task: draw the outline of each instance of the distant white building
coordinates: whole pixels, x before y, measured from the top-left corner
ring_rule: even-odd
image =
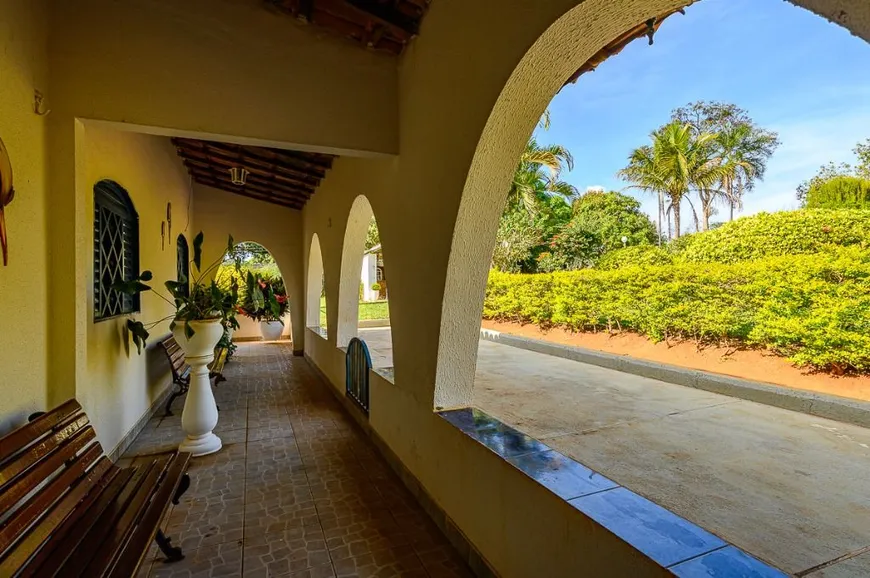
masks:
[[[602,193],[606,192],[605,188],[602,186],[595,185],[597,186],[588,186],[586,189],[585,194],[594,193]]]
[[[379,244],[366,251],[363,257],[361,274],[362,296],[362,300],[366,302],[375,301],[379,300],[386,291],[381,253],[381,245]],[[371,288],[377,284],[380,287],[376,290]]]

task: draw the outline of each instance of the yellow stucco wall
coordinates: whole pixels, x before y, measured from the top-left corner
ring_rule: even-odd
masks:
[[[186,0],[180,3],[162,0],[78,0],[74,2],[55,2],[52,17],[52,105],[79,117],[145,125],[168,134],[200,134],[227,135],[296,144],[328,150],[348,149],[381,153],[395,152],[398,146],[397,120],[396,61],[388,55],[362,50],[352,42],[339,41],[313,27],[307,27],[288,16],[265,10],[262,0]]]
[[[202,187],[195,188],[196,221],[189,232],[206,231],[207,256],[219,257],[226,234],[263,243],[275,256],[287,280],[295,320],[302,319],[303,257],[315,232],[322,248],[331,334],[327,341],[294,324],[294,338],[340,390],[345,371],[335,332],[345,225],[354,199],[365,194],[378,220],[390,279],[395,383],[373,379],[371,425],[502,576],[657,575],[662,571],[432,414],[437,384],[445,389],[444,405],[460,404],[469,398],[486,254],[491,248],[503,181],[562,74],[624,29],[680,4],[681,0],[588,0],[550,36],[545,34],[578,0],[440,0],[433,2],[420,34],[399,63],[263,10],[260,0],[192,0],[184,3],[155,0],[52,2],[47,50],[44,5],[34,0],[3,0],[0,16],[0,133],[12,153],[20,196],[8,210],[12,264],[0,272],[0,428],[20,420],[27,412],[78,394],[108,451],[137,420],[167,381],[154,356],[127,354],[118,322],[92,324],[90,295],[92,186],[98,178],[113,178],[127,188],[139,210],[143,267],[153,269],[157,280],[174,276],[175,256],[172,246],[188,198],[187,180],[166,139],[116,132],[80,118],[140,125],[153,132],[295,144],[310,149],[347,149],[360,153],[397,153],[397,157],[340,158],[302,215]],[[818,10],[870,39],[870,7],[865,0],[802,0],[798,3]],[[159,248],[159,225],[167,201],[172,201],[177,223],[164,251]],[[43,87],[53,112],[47,121],[29,112],[33,87]],[[172,309],[144,296],[142,318],[154,318]]]
[[[151,285],[164,293],[163,281],[176,279],[176,238],[181,232],[190,237],[190,229],[185,230],[192,201],[192,193],[187,174],[168,138],[111,130],[85,123],[82,134],[84,157],[81,177],[87,188],[82,197],[82,226],[90,232],[79,251],[91,255],[93,244],[93,184],[103,179],[111,179],[127,189],[139,215],[140,270],[151,270],[154,276]],[[85,292],[81,299],[86,302],[89,314],[77,339],[79,355],[83,356],[83,365],[76,387],[76,396],[94,423],[98,437],[106,451],[111,451],[149,408],[170,383],[169,367],[157,342],[169,333],[169,321],[164,322],[150,330],[151,338],[148,348],[140,356],[124,330],[125,318],[93,322],[93,259],[85,259],[86,267],[78,273],[85,279]],[[144,322],[156,321],[174,313],[174,307],[149,291],[141,295],[141,313],[135,316]],[[167,203],[172,203],[172,230],[161,240],[161,223],[166,220]]]
[[[640,576],[664,573],[623,544],[608,542],[592,524],[433,414],[433,405],[458,406],[471,402],[478,329],[488,262],[512,169],[540,114],[566,77],[604,44],[640,22],[685,3],[678,0],[554,0],[549,2],[440,0],[432,3],[419,37],[404,56],[400,68],[400,151],[396,160],[339,159],[305,210],[306,255],[312,235],[317,234],[322,251],[329,304],[338,302],[344,228],[352,201],[359,194],[365,194],[372,204],[380,229],[386,266],[390,268],[390,302],[395,372],[394,384],[372,377],[370,424],[502,576]],[[870,6],[862,0],[808,0],[797,3],[813,8],[870,39]],[[332,329],[327,341],[308,331],[306,351],[340,393],[344,386],[344,361]],[[338,313],[333,306],[329,312],[329,327],[334,328]],[[490,23],[482,33],[479,21]]]
[[[47,308],[47,235],[45,217],[47,191],[46,121],[32,112],[34,89],[48,91],[47,25],[44,2],[31,0],[4,0],[0,9],[0,134],[9,152],[13,166],[16,197],[5,210],[9,242],[9,265],[4,268],[0,262],[0,434],[24,421],[29,413],[44,408],[46,397],[47,332],[49,327]]]
[[[226,249],[228,235],[232,235],[235,242],[254,241],[264,246],[274,257],[282,274],[290,301],[290,311],[292,335],[295,349],[301,350],[303,339],[303,298],[302,216],[302,212],[265,203],[195,183],[196,231],[204,232],[203,267],[221,258]]]

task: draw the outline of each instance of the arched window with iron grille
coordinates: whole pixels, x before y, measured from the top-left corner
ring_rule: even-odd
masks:
[[[132,295],[123,294],[111,288],[114,283],[121,280],[128,281],[139,276],[139,234],[138,215],[127,191],[116,182],[109,180],[101,180],[94,187],[94,320],[99,321],[130,313],[138,312],[140,308],[140,299],[138,294]]]

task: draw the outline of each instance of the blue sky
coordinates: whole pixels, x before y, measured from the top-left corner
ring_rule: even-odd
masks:
[[[552,126],[548,132],[536,131],[539,141],[565,144],[575,157],[575,169],[563,176],[581,191],[592,185],[620,191],[627,185],[615,177],[631,150],[649,141],[649,132],[667,121],[673,108],[699,99],[732,102],[747,110],[760,126],[779,132],[782,144],[769,162],[766,178],[746,197],[743,215],[796,208],[795,187],[828,161],[855,161],[850,149],[870,136],[870,45],[840,27],[782,0],[704,0],[687,8],[686,16],[674,15],[661,26],[652,48],[642,39],[564,89],[550,103]],[[644,210],[655,216],[656,202],[641,192],[630,192],[642,201]],[[725,209],[713,221],[727,219]]]

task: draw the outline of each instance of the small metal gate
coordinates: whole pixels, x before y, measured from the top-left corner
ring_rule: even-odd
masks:
[[[369,409],[369,371],[372,366],[371,358],[366,343],[358,338],[353,338],[348,345],[346,357],[346,395],[354,401],[367,413]]]

